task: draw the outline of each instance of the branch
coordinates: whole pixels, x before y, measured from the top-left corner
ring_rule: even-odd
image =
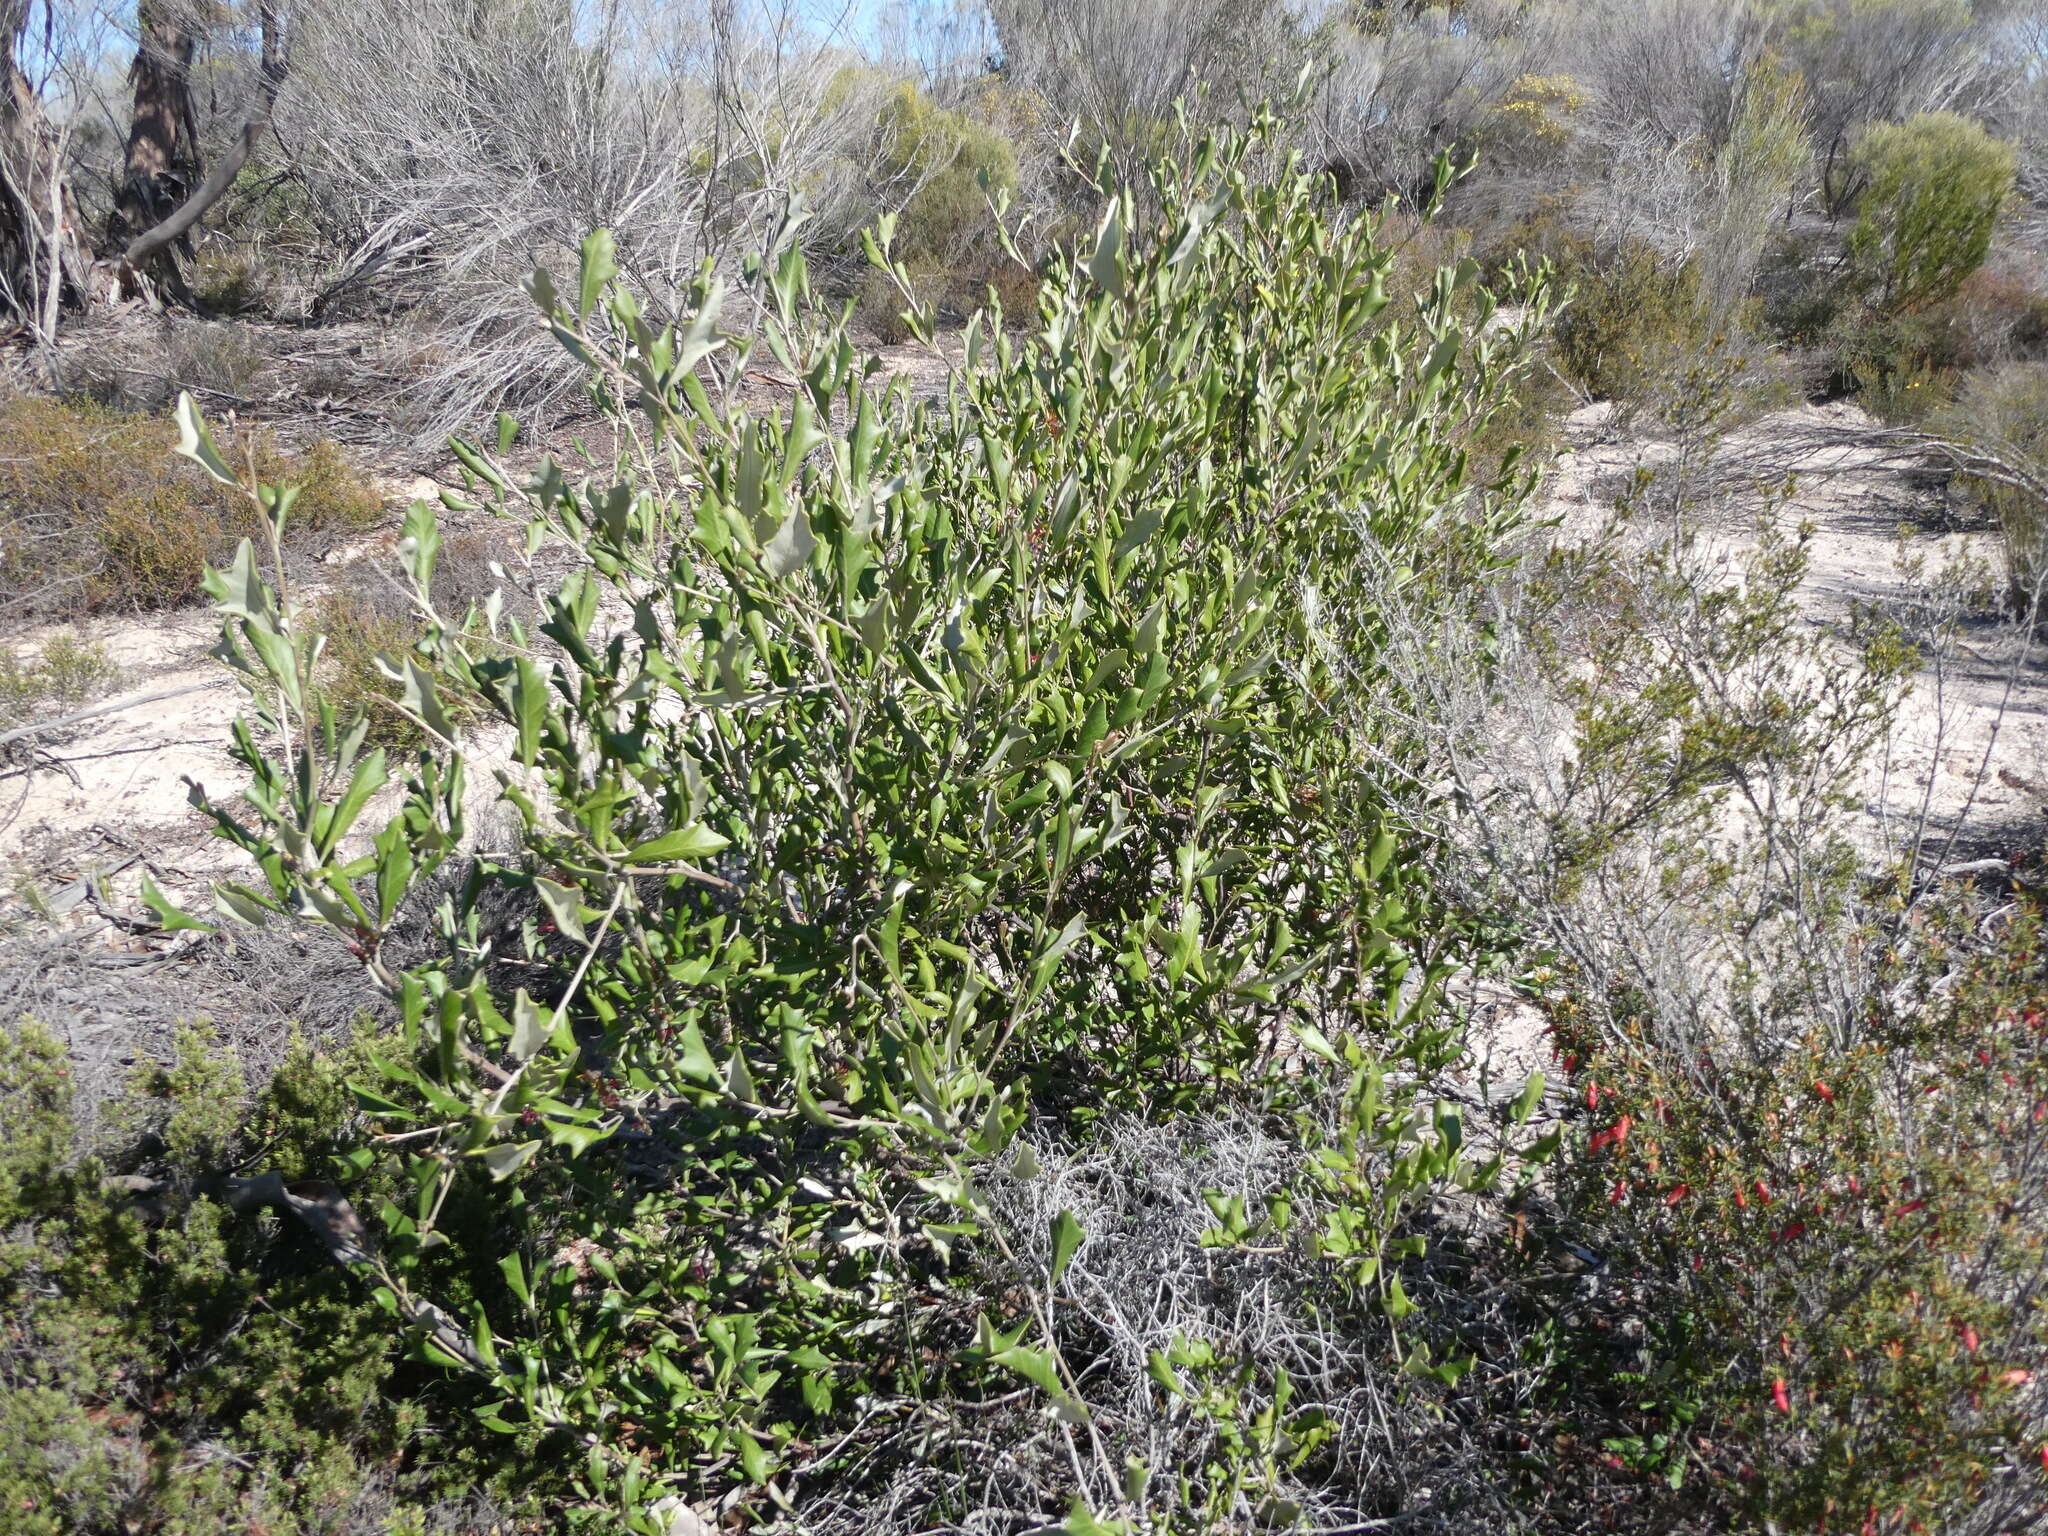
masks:
[[[79,711],[49,720],[35,722],[0,733],[0,747],[85,720],[181,696],[218,685],[214,683],[199,683],[127,699]]]

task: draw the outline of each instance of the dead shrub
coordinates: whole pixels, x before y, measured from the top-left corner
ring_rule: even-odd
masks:
[[[183,388],[241,400],[250,399],[269,369],[269,355],[253,328],[231,322],[187,321],[170,326],[166,339],[165,370],[172,398]]]
[[[156,412],[171,406],[180,390],[193,390],[217,404],[251,400],[269,377],[271,357],[256,328],[241,323],[183,318],[169,321],[157,330],[137,332],[126,327],[66,348],[60,378],[62,392],[114,409],[132,412]],[[238,301],[217,274],[201,273],[214,297],[204,301],[232,311]]]
[[[2048,363],[2016,363],[1967,376],[1952,403],[1935,416],[1935,430],[2031,472],[2036,485],[2048,469]],[[2009,600],[2018,612],[2038,616],[2048,584],[2048,507],[2034,488],[2017,477],[2002,480],[1985,475],[1965,475],[1959,481],[1964,499],[1997,523],[2004,543]]]
[[[951,303],[964,315],[986,307],[991,291],[1002,309],[1005,326],[1011,329],[1026,329],[1037,322],[1040,279],[1037,273],[1007,258],[996,258],[982,263],[970,263],[955,274]]]

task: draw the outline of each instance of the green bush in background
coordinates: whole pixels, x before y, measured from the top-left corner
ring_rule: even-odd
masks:
[[[1727,428],[1780,402],[1784,392],[1778,369],[1756,334],[1750,305],[1719,311],[1705,290],[1698,261],[1673,262],[1648,245],[1632,241],[1613,253],[1601,253],[1590,241],[1565,236],[1557,269],[1559,280],[1571,284],[1572,301],[1562,309],[1554,332],[1558,372],[1577,389],[1613,403],[1620,421],[1642,416],[1683,436]]]
[[[1994,230],[2012,192],[2016,164],[2014,150],[1968,118],[1943,112],[1922,114],[1902,123],[1876,124],[1863,131],[1852,148],[1852,163],[1864,181],[1857,200],[1858,217],[1846,244],[1852,271],[1876,308],[1888,314],[1914,310],[1950,297],[1985,260]]]
[[[994,242],[988,201],[992,193],[1012,193],[1017,186],[1017,152],[998,126],[969,113],[940,107],[911,83],[898,86],[881,113],[880,128],[886,146],[879,170],[893,182],[914,188],[898,214],[896,251],[908,262],[956,261],[977,237],[986,245]]]

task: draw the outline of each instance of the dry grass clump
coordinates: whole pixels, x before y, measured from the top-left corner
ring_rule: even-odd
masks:
[[[2013,472],[2000,479],[1988,475],[1963,477],[1962,491],[1969,502],[1998,523],[2005,547],[2009,599],[2017,611],[2038,619],[2048,581],[2048,508],[2037,488],[2048,476],[2048,363],[2014,363],[1968,377],[1953,404],[1936,415],[1935,428],[2002,461]]]
[[[238,539],[260,533],[246,499],[215,484],[174,454],[176,427],[165,418],[129,415],[92,404],[25,398],[0,404],[0,437],[10,448],[0,459],[0,610],[19,618],[68,617],[103,611],[144,611],[177,606],[198,598],[203,567],[224,562]],[[252,454],[263,475],[301,487],[294,511],[295,537],[301,548],[368,526],[381,515],[382,502],[329,442],[293,454],[259,431],[228,447],[236,459]]]
[[[120,324],[102,333],[89,333],[62,352],[57,383],[63,393],[85,397],[111,408],[133,412],[154,412],[171,406],[180,390],[193,390],[217,406],[249,402],[272,380],[274,361],[262,331],[248,324],[183,317],[147,329]]]
[[[315,603],[311,623],[324,640],[321,656],[324,688],[344,717],[361,712],[369,721],[368,741],[375,745],[410,749],[426,744],[428,736],[396,702],[402,691],[379,664],[394,663],[415,649],[427,628],[412,598],[374,564],[364,561],[343,568],[338,587]],[[485,529],[450,535],[443,544],[431,591],[436,609],[457,622],[472,608],[499,591],[504,612],[528,618],[533,606],[499,579],[500,561],[509,553],[504,540]],[[475,712],[468,702],[451,696],[447,702],[457,720],[468,720]]]
[[[9,731],[68,711],[110,693],[119,681],[120,671],[101,644],[70,634],[54,635],[35,655],[0,650],[0,731]]]

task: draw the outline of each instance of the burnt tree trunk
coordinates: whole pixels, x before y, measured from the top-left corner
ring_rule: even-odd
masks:
[[[261,135],[268,129],[277,96],[286,79],[287,61],[282,27],[275,0],[258,0],[261,50],[257,100],[237,137],[206,177],[173,207],[129,241],[118,262],[124,282],[135,282],[142,270],[167,252],[174,242],[183,241],[195,224],[224,194],[253,154]],[[184,287],[173,265],[165,270],[175,293]]]
[[[123,173],[108,223],[107,246],[118,250],[163,221],[186,200],[200,179],[196,127],[190,91],[190,73],[198,32],[188,0],[142,0],[137,10],[138,46],[129,74],[133,105]],[[172,255],[167,249],[158,256],[158,266],[174,288],[179,286]]]
[[[21,65],[21,46],[29,24],[31,0],[0,0],[0,309],[47,341],[54,333],[60,309],[84,307],[90,300],[90,255],[81,242],[59,134],[52,130],[32,81]]]

